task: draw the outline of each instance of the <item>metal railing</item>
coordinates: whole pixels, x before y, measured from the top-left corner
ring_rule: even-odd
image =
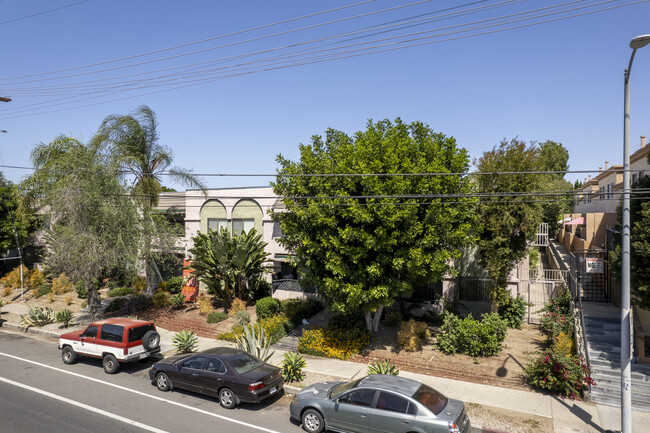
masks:
[[[277,279],[272,281],[273,293],[277,290],[289,291],[293,292],[312,293],[316,292],[315,288],[311,287],[303,287],[297,279]]]

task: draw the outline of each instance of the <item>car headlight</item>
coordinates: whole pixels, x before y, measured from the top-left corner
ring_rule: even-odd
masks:
[[[296,405],[300,403],[300,400],[298,395],[295,395],[292,401],[293,402],[291,403]]]

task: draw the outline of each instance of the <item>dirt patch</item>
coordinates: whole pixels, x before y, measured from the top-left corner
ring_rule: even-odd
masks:
[[[472,403],[466,403],[467,411],[473,427],[477,428],[490,429],[511,433],[554,433],[553,420],[549,418],[487,406],[480,405]]]
[[[352,357],[350,361],[368,364],[377,360],[389,359],[399,368],[408,371],[452,379],[503,387],[527,390],[531,389],[526,383],[523,368],[534,355],[535,351],[539,349],[543,338],[537,326],[524,324],[521,329],[509,329],[500,354],[492,357],[483,357],[475,359],[465,355],[445,355],[435,347],[435,338],[419,352],[397,351],[394,346],[398,329],[389,327],[381,327],[370,347],[362,353]],[[432,335],[436,336],[437,328],[430,327]]]

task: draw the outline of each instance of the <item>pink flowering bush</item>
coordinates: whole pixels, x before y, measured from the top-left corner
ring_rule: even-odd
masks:
[[[549,349],[540,354],[539,356],[526,366],[525,371],[528,377],[529,383],[534,387],[549,391],[556,394],[573,399],[581,397],[583,392],[588,389],[589,385],[595,386],[595,381],[591,378],[591,374],[590,370],[584,362],[574,355],[555,350]]]

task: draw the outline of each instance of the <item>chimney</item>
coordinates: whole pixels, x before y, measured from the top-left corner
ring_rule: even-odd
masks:
[[[587,179],[585,176],[584,181],[585,185],[587,183]]]
[[[599,169],[599,173],[602,173],[602,166],[600,166]]]
[[[609,169],[608,168],[609,161],[605,161],[605,170]]]
[[[641,148],[644,148],[646,144],[646,140],[645,142],[646,136],[642,135],[644,136],[640,136],[641,140]]]
[[[588,180],[591,181],[591,175],[588,175]]]

